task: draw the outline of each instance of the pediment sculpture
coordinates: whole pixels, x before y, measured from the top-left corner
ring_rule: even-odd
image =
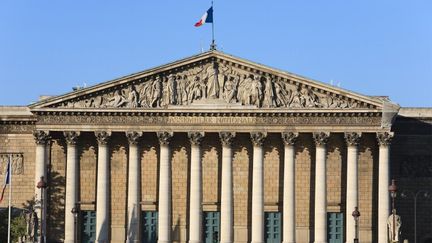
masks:
[[[366,108],[368,104],[333,93],[328,92],[280,77],[268,74],[262,74],[244,70],[238,67],[218,62],[208,62],[208,63],[191,67],[184,70],[166,72],[142,78],[132,81],[127,85],[123,85],[99,92],[93,96],[79,97],[60,103],[52,105],[51,107],[76,108],[163,108],[174,105],[181,106],[189,105],[199,100],[207,100],[217,99],[222,100],[229,104],[238,104],[252,106],[259,108],[324,108],[333,109]]]

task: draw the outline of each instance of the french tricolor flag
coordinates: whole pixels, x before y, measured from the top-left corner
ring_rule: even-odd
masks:
[[[197,27],[201,26],[205,23],[213,23],[213,7],[210,7],[204,14],[201,18],[194,26]]]

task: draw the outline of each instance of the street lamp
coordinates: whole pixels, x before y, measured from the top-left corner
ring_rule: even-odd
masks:
[[[396,237],[395,227],[396,223],[395,220],[396,215],[395,203],[395,199],[397,195],[397,191],[396,180],[392,179],[392,183],[389,187],[390,197],[391,195],[392,201],[392,208],[393,224],[393,228],[392,241],[390,242],[394,242],[394,241]]]
[[[47,184],[44,179],[44,176],[42,176],[41,175],[40,180],[37,184],[36,187],[41,190],[41,198],[40,202],[41,206],[41,217],[40,222],[41,220],[40,227],[40,234],[39,241],[40,243],[44,243],[45,241],[45,233],[43,232],[44,228],[45,220],[45,212],[44,199],[45,189],[47,188]]]
[[[360,215],[360,211],[359,213],[358,207],[355,207],[355,209],[352,213],[353,218],[354,216],[355,224],[355,234],[354,243],[358,243],[359,242],[358,237],[358,222]]]
[[[75,205],[72,209],[71,212],[74,216],[74,235],[75,235],[74,239],[74,243],[77,243],[78,241],[78,232],[77,228],[78,224],[79,206],[78,202],[77,204],[76,202]]]
[[[408,198],[406,197],[411,196],[414,200],[414,243],[417,243],[417,199],[419,195],[421,195],[425,198],[429,198],[430,196],[429,192],[424,190],[420,190],[414,193],[409,191],[404,191],[401,193],[401,197],[404,198]]]

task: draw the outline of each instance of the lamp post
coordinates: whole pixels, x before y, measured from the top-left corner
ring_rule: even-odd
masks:
[[[396,223],[395,220],[396,213],[395,206],[395,199],[397,195],[397,191],[396,180],[394,179],[392,179],[392,183],[389,187],[390,197],[391,195],[392,201],[392,210],[393,222],[392,227],[393,227],[391,243],[392,241],[393,243],[396,237],[395,226]]]
[[[74,243],[77,243],[78,241],[78,228],[77,230],[78,222],[79,208],[79,204],[77,203],[74,204],[76,205],[72,208],[71,212],[74,216]]]
[[[414,200],[414,243],[417,243],[417,199],[419,195],[421,195],[425,198],[429,198],[430,196],[429,192],[424,190],[420,190],[416,192],[404,191],[400,194],[402,198],[406,198],[410,195]]]
[[[354,216],[355,224],[355,234],[354,243],[358,243],[359,242],[358,237],[358,222],[360,215],[360,211],[359,213],[358,207],[355,207],[354,211],[352,213],[353,218]]]
[[[41,190],[41,198],[40,202],[41,208],[41,217],[40,222],[41,220],[40,227],[40,232],[39,241],[40,243],[44,243],[45,241],[45,232],[42,231],[44,231],[45,217],[45,212],[44,199],[45,189],[47,188],[47,184],[44,179],[44,176],[41,176],[40,179],[41,180],[37,183],[36,187]]]

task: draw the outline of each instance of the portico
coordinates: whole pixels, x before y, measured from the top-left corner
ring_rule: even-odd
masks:
[[[360,177],[373,177],[372,170],[365,175],[359,171],[360,163],[373,163],[375,154],[369,153],[379,146],[379,191],[389,184],[389,160],[388,151],[392,134],[390,130],[392,117],[399,107],[382,98],[358,95],[314,81],[259,65],[215,51],[211,51],[161,67],[37,103],[30,108],[38,117],[35,135],[37,145],[35,169],[39,175],[46,175],[48,161],[44,153],[48,139],[54,141],[54,149],[66,149],[66,176],[64,222],[65,242],[74,242],[77,229],[70,211],[78,201],[96,201],[95,207],[82,207],[83,211],[95,211],[95,242],[141,242],[155,234],[159,242],[202,242],[211,237],[216,237],[221,242],[267,242],[270,236],[285,243],[304,242],[328,243],[329,214],[345,215],[343,237],[350,243],[354,233],[354,221],[349,215],[356,206],[371,213],[374,209],[361,203],[373,200],[372,189],[359,187]],[[389,210],[387,194],[379,194],[378,221],[378,233],[381,238]],[[208,96],[206,87],[212,82],[218,82],[216,96]],[[370,225],[364,223],[364,236],[371,235]],[[359,190],[365,190],[366,198],[359,198]],[[392,109],[384,114],[383,103]],[[210,218],[214,224],[208,227]],[[93,179],[88,183],[88,174]]]

